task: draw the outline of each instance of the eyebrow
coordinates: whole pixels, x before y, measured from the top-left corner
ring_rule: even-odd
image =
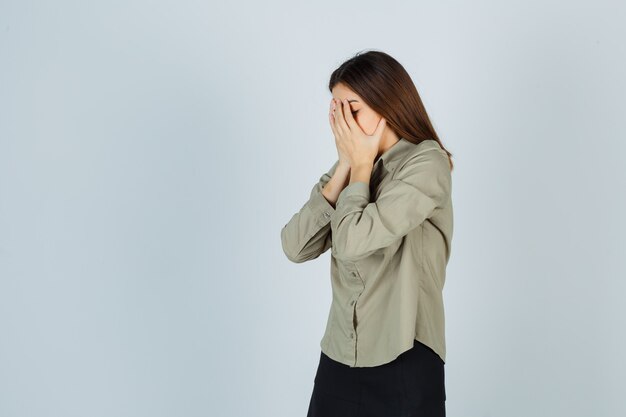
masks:
[[[348,100],[348,103],[357,102],[358,104],[359,101],[355,99],[351,99],[353,100]]]

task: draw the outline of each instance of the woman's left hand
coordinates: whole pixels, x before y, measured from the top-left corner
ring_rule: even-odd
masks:
[[[364,165],[373,165],[375,159],[378,152],[381,137],[387,121],[383,117],[379,121],[375,131],[372,135],[367,135],[356,122],[352,114],[349,104],[345,98],[342,102],[332,101],[335,106],[333,113],[331,126],[334,135],[337,148],[339,152],[344,154],[348,160],[351,168]]]

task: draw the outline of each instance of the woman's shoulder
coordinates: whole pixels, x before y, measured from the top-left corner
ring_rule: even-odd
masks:
[[[401,174],[405,170],[430,170],[434,171],[449,170],[449,161],[447,153],[441,147],[437,141],[432,139],[426,139],[409,148],[398,165],[397,174]]]

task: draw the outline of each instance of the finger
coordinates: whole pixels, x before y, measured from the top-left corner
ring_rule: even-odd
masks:
[[[341,101],[335,101],[336,105],[334,110],[333,119],[335,131],[340,134],[344,132],[345,130],[341,123],[343,119]]]
[[[338,134],[335,127],[335,120],[333,110],[334,112],[334,103],[335,102],[331,101],[331,108],[329,112],[329,120],[331,129],[336,139],[338,135]]]
[[[378,123],[377,127],[373,135],[373,136],[380,137],[381,137],[383,132],[386,125],[386,119],[385,119],[381,117],[381,118]]]
[[[334,132],[336,131],[336,103],[334,98],[332,99],[331,100],[331,113],[330,111],[331,127],[332,127]]]
[[[337,118],[338,126],[342,131],[349,132],[350,128],[347,123],[345,117],[345,113],[350,111],[349,105],[345,99],[340,101],[336,111],[335,117]],[[347,105],[347,110],[346,108]]]
[[[349,126],[350,130],[357,129],[355,128],[360,128],[353,117],[350,105],[347,100],[344,100],[345,112],[344,110],[346,124]]]

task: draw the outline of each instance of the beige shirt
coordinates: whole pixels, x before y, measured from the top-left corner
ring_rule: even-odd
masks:
[[[414,338],[432,348],[444,362],[446,352],[444,306],[442,294],[451,247],[453,227],[453,210],[451,198],[451,172],[447,154],[435,140],[425,140],[416,145],[403,137],[375,161],[369,185],[361,181],[348,184],[339,194],[335,209],[320,192],[336,170],[338,160],[313,186],[309,199],[281,230],[282,248],[288,259],[297,263],[315,259],[330,248],[332,299],[325,332],[320,343],[322,351],[332,359],[352,367],[370,367],[390,362],[403,352],[411,348]]]

